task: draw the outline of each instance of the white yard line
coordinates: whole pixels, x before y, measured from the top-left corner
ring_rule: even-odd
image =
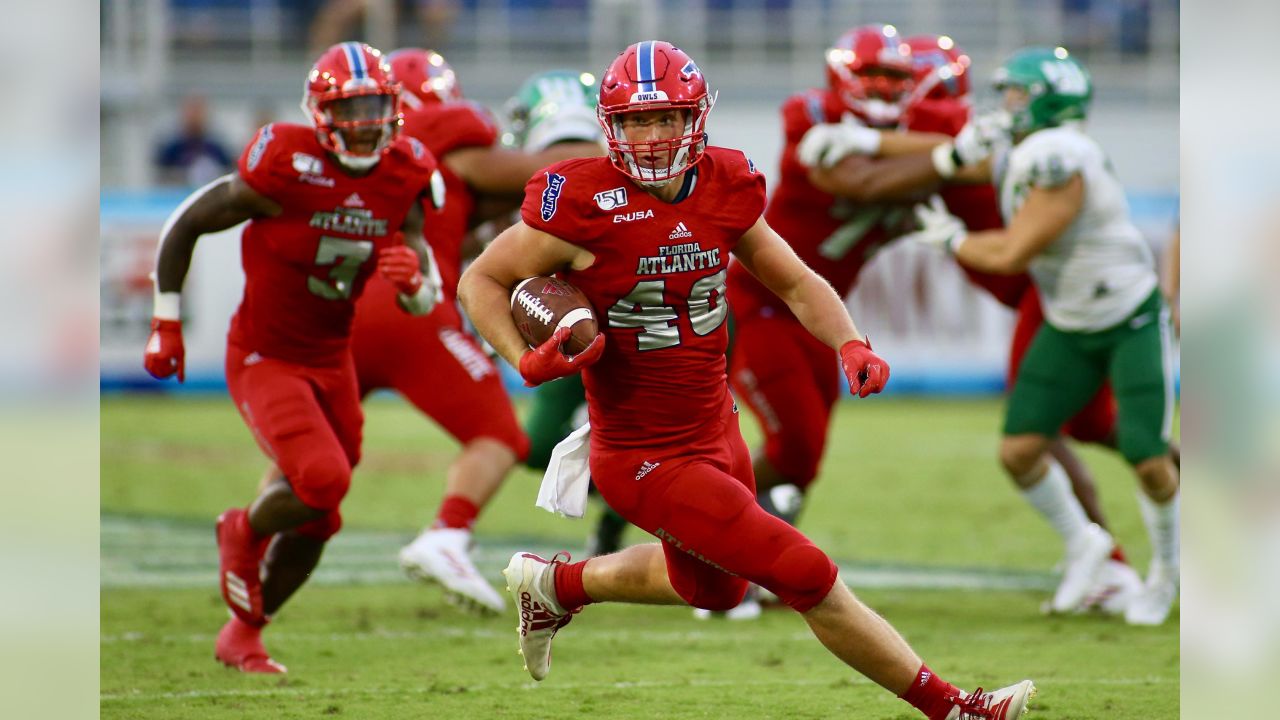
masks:
[[[99,699],[104,702],[156,702],[208,698],[383,696],[401,697],[452,694],[454,683],[444,683],[433,687],[311,688],[276,688],[209,690],[157,693],[102,693]],[[640,681],[626,682],[574,683],[551,682],[477,683],[456,684],[465,693],[519,690],[535,690],[539,692],[594,691],[616,689],[708,688],[741,687],[742,679],[696,680],[677,682]],[[1110,677],[1095,678],[1046,676],[1037,680],[1037,684],[1046,687],[1069,685],[1134,686],[1177,684],[1177,679],[1152,676],[1142,677]],[[796,687],[830,686],[838,681],[856,685],[871,685],[870,681],[855,677],[827,678],[752,680],[751,686]]]
[[[101,587],[105,588],[214,588],[217,559],[211,526],[161,519],[103,515],[101,521]],[[992,591],[1005,590],[1052,590],[1056,579],[1048,572],[1015,571],[992,568],[948,568],[839,562],[845,583],[857,589],[924,589]],[[394,560],[400,547],[412,537],[411,533],[354,530],[341,533],[331,542],[311,582],[320,585],[382,584],[408,582]],[[522,549],[551,553],[562,548],[549,545],[547,540],[527,542],[512,538],[481,537],[474,552],[477,567],[496,583],[511,554]]]

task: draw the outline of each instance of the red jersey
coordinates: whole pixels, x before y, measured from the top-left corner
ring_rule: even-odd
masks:
[[[725,357],[727,342],[725,288],[729,256],[742,235],[758,221],[765,206],[765,179],[739,151],[709,146],[702,160],[681,179],[687,192],[679,202],[665,203],[629,181],[604,158],[575,159],[552,165],[529,182],[521,212],[524,223],[592,252],[596,262],[587,269],[560,273],[585,293],[596,310],[607,343],[602,359],[583,371],[594,444],[612,448],[638,448],[687,444],[719,434],[726,394]]]
[[[433,155],[417,140],[400,135],[369,174],[356,178],[345,173],[318,142],[312,127],[275,122],[260,129],[239,159],[239,175],[250,187],[281,205],[280,216],[252,219],[242,232],[241,253],[246,282],[241,304],[232,320],[228,341],[261,355],[313,366],[339,364],[347,351],[355,299],[359,297],[382,249],[391,245],[413,203],[429,191],[436,166]]]
[[[810,183],[807,168],[798,160],[797,147],[807,131],[818,124],[839,122],[847,109],[836,96],[825,90],[811,90],[791,96],[782,106],[785,142],[780,165],[781,178],[766,210],[765,219],[792,247],[806,264],[830,282],[842,297],[851,291],[861,270],[875,253],[904,230],[911,217],[909,205],[862,204],[821,191]],[[736,262],[730,271],[730,299],[736,312],[745,316],[767,306],[777,313],[790,314],[786,305]]]
[[[970,231],[997,229],[1004,227],[995,187],[990,184],[953,184],[942,187],[940,194],[951,213],[959,217]],[[954,137],[968,123],[971,107],[965,102],[949,99],[921,101],[912,106],[905,119],[905,128],[910,131],[943,133]],[[973,270],[962,264],[961,268],[972,282],[986,290],[1001,303],[1011,308],[1017,308],[1031,281],[1027,274],[1009,275],[996,275]]]
[[[498,141],[498,130],[488,112],[480,106],[465,102],[431,104],[406,112],[403,133],[422,142],[436,158],[442,159],[452,151],[469,147],[490,147]],[[475,196],[471,188],[442,161],[439,166],[445,187],[445,205],[427,228],[426,238],[430,244],[441,275],[446,303],[454,299],[460,274],[461,248],[468,233],[470,219],[475,206]]]

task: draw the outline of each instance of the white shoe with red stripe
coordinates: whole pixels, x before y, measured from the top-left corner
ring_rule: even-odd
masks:
[[[464,529],[443,528],[426,530],[399,552],[399,563],[409,577],[419,581],[438,583],[443,587],[447,599],[463,608],[477,611],[483,614],[504,612],[505,600],[481,575],[472,562],[469,552],[471,533]]]
[[[946,717],[946,720],[1015,720],[1023,716],[1027,711],[1028,702],[1036,695],[1036,688],[1031,680],[1024,680],[1014,685],[991,692],[984,692],[980,687],[972,693],[962,695],[957,704]]]
[[[1078,609],[1079,613],[1097,610],[1109,615],[1116,616],[1124,615],[1130,603],[1143,588],[1143,580],[1129,564],[1110,559],[1105,564],[1096,583]]]
[[[569,623],[576,611],[566,611],[556,598],[554,579],[554,566],[570,560],[568,553],[559,553],[549,560],[531,553],[519,552],[514,554],[504,572],[508,589],[516,604],[520,620],[518,628],[519,650],[525,661],[525,668],[535,681],[541,681],[548,674],[551,661],[551,643],[558,630]]]

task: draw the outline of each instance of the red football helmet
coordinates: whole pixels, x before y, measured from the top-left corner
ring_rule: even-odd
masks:
[[[898,121],[905,101],[912,88],[912,63],[910,47],[900,40],[897,30],[891,25],[871,24],[854,28],[844,33],[826,53],[827,76],[830,87],[847,107],[866,123],[875,127],[891,126]]]
[[[618,55],[605,72],[600,85],[598,115],[608,145],[610,159],[615,167],[642,185],[660,186],[679,176],[697,164],[703,156],[706,143],[705,122],[715,100],[700,69],[685,52],[664,41],[644,41],[630,46]],[[674,109],[682,111],[684,128],[681,134],[671,138],[627,138],[623,120],[629,113]]]
[[[417,48],[404,48],[390,52],[387,57],[395,80],[402,85],[404,91],[401,97],[405,105],[414,109],[431,104],[453,102],[463,99],[461,88],[454,70],[441,54],[432,50]]]
[[[931,35],[916,35],[905,40],[912,52],[914,79],[913,99],[960,100],[967,98],[970,90],[968,72],[971,61],[970,57],[947,36]]]
[[[311,118],[321,144],[349,169],[367,170],[376,164],[397,135],[403,122],[400,110],[400,85],[393,80],[390,67],[380,51],[364,43],[346,42],[331,47],[320,56],[309,73],[302,103],[303,109]]]

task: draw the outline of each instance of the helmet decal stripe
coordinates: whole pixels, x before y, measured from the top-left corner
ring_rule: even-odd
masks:
[[[343,45],[352,74],[354,80],[362,80],[366,78],[368,73],[365,58],[359,43],[353,42],[348,42]]]
[[[640,92],[651,92],[656,91],[654,57],[654,41],[645,41],[638,44],[637,53],[637,79]]]

